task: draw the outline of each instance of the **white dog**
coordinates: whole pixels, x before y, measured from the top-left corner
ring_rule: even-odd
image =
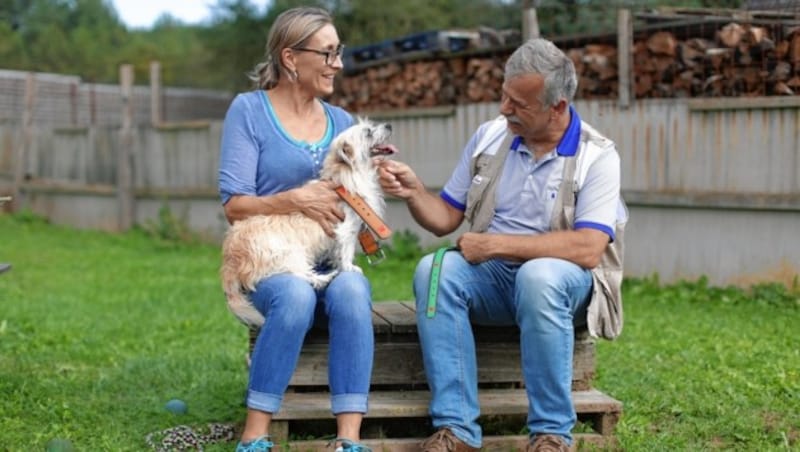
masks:
[[[340,271],[362,271],[354,262],[359,232],[363,221],[348,205],[342,202],[345,219],[335,227],[335,239],[328,236],[317,222],[300,213],[284,215],[259,215],[235,222],[228,230],[222,248],[221,278],[229,309],[243,323],[254,326],[263,325],[264,318],[248,299],[247,292],[253,291],[257,282],[271,275],[288,272],[304,278],[315,288],[324,287]],[[320,179],[332,181],[344,187],[348,192],[359,195],[380,216],[384,215],[385,205],[372,157],[390,155],[397,150],[386,142],[392,132],[389,124],[375,124],[365,120],[360,120],[335,138],[323,163]],[[323,263],[332,270],[328,273],[320,274],[314,268]]]

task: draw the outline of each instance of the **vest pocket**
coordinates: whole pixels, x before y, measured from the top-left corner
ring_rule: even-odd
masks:
[[[475,217],[476,213],[481,211],[481,206],[483,202],[484,195],[490,184],[491,178],[486,176],[487,168],[491,160],[487,156],[481,155],[476,162],[475,167],[475,173],[472,179],[467,195],[465,217],[470,224],[475,225],[476,218]]]

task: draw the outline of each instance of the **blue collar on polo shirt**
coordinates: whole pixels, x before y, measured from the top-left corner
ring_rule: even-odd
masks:
[[[580,140],[581,124],[581,120],[576,110],[570,104],[569,108],[570,114],[570,122],[566,130],[556,148],[557,155],[570,157],[575,155],[577,152]],[[518,148],[522,141],[522,137],[516,135],[511,144],[510,149],[516,151]]]

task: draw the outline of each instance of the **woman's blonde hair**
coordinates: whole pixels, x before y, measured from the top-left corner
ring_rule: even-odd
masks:
[[[282,75],[291,76],[291,72],[284,66],[281,56],[282,50],[286,48],[302,47],[311,36],[326,25],[333,24],[332,18],[328,12],[320,8],[312,7],[298,7],[287,10],[278,16],[270,29],[267,40],[264,61],[256,65],[252,72],[247,75],[254,82],[257,88],[268,90],[275,86]]]

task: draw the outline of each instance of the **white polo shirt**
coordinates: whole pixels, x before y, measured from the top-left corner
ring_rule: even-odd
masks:
[[[510,234],[538,234],[549,232],[552,212],[562,180],[565,157],[577,156],[581,163],[581,157],[578,153],[586,150],[581,145],[581,128],[596,132],[583,122],[574,108],[570,107],[570,123],[557,147],[535,162],[532,153],[517,135],[513,141],[497,184],[495,213],[487,232]],[[578,190],[576,198],[575,229],[592,228],[605,232],[613,241],[616,221],[627,221],[627,214],[620,198],[620,160],[613,143],[605,139],[609,145],[599,148],[593,146],[591,160],[578,168]],[[499,127],[498,121],[506,122],[502,117],[480,126],[465,147],[459,162],[440,195],[444,200],[457,209],[465,211],[467,194],[472,183],[481,183],[471,177],[472,158],[479,152],[495,154],[507,131],[507,127]]]

